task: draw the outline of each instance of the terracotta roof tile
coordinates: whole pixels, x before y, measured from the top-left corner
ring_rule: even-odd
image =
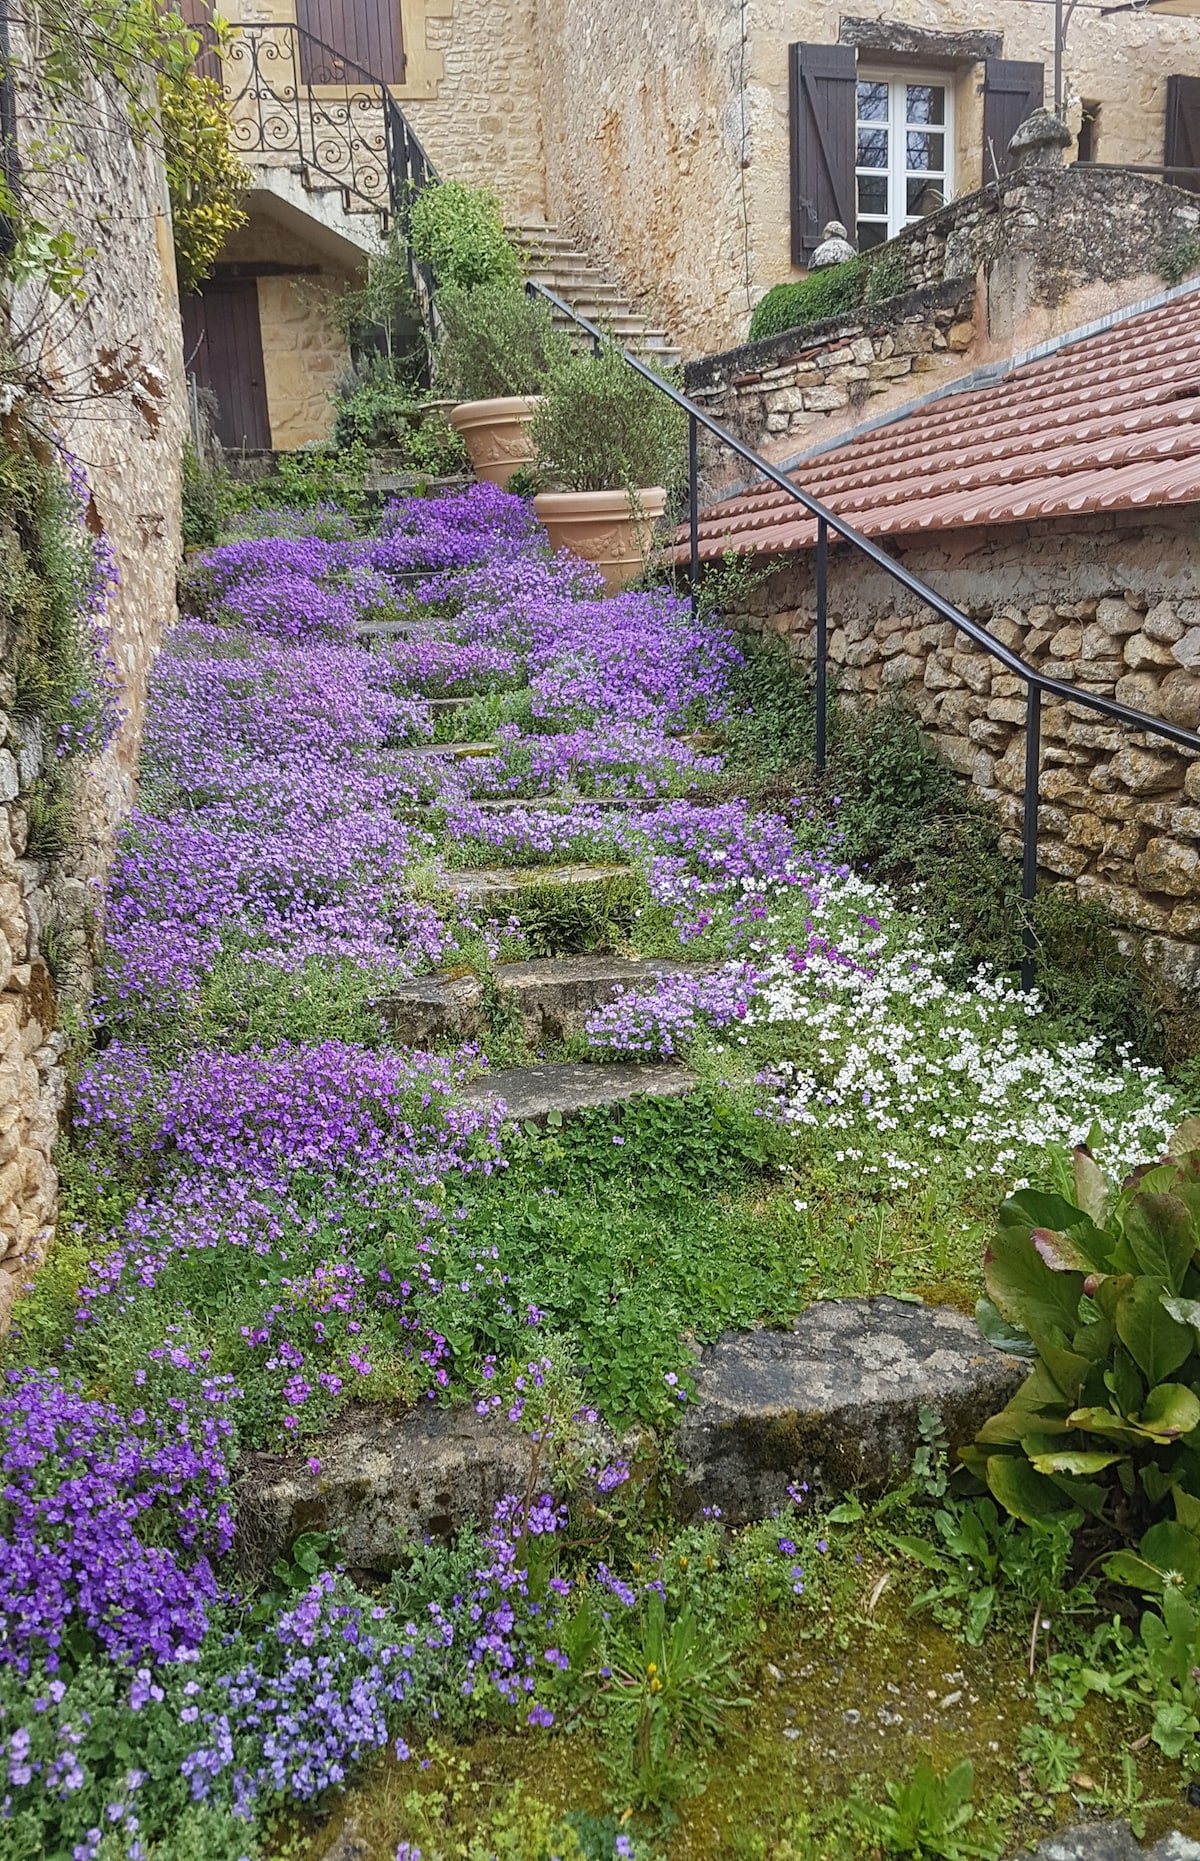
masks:
[[[800,464],[795,481],[873,538],[966,527],[1200,501],[1200,291],[1190,291],[1152,309],[1126,315],[1098,333],[1066,342],[1051,353],[1015,365],[990,384],[965,385],[923,405],[899,410],[893,419]],[[768,485],[721,502],[701,513],[701,557],[715,557],[731,546],[768,555],[812,547],[817,527],[782,491]]]

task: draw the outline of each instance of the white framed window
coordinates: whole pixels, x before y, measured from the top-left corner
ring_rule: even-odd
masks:
[[[856,130],[856,234],[860,252],[898,234],[904,226],[939,208],[951,197],[953,177],[953,93],[945,74],[859,72],[857,83]]]

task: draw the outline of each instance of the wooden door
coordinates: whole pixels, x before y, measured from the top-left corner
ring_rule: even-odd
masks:
[[[989,58],[985,60],[984,105],[983,177],[986,184],[998,179],[1014,165],[1008,151],[1008,145],[1017,128],[1036,110],[1042,108],[1044,95],[1044,67],[1039,63]]]
[[[400,0],[297,0],[297,21],[302,30],[300,45],[302,74],[308,82],[360,84],[368,75],[389,86],[403,82],[405,62],[401,34]],[[330,60],[314,47],[305,45],[305,33],[345,61],[345,69],[330,71]]]
[[[209,281],[200,295],[188,297],[182,301],[185,364],[200,386],[211,393],[217,406],[213,426],[223,446],[230,449],[268,449],[271,443],[256,282],[252,280]]]
[[[196,61],[196,68],[199,74],[220,84],[222,79],[222,70],[216,33],[212,23],[213,0],[181,0],[180,13],[186,24],[198,33],[200,40],[200,48]]]

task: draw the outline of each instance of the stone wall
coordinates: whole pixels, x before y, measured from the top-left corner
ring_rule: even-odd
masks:
[[[411,96],[404,86],[396,94],[440,175],[497,189],[509,217],[542,222],[546,207],[546,174],[541,97],[544,47],[540,44],[539,0],[439,0],[436,6],[424,4],[423,39],[442,73],[431,96]],[[407,42],[410,7],[402,8]]]
[[[8,311],[9,334],[20,382],[14,416],[53,430],[85,466],[92,490],[89,524],[107,534],[121,576],[106,617],[125,719],[114,745],[83,768],[76,787],[76,842],[61,860],[27,858],[28,816],[23,800],[39,775],[45,750],[37,729],[12,719],[11,639],[0,642],[0,1114],[0,1329],[6,1323],[15,1287],[45,1255],[55,1220],[57,1189],[51,1157],[65,1091],[64,1036],[56,1028],[58,992],[86,996],[99,915],[100,887],[111,861],[116,833],[132,806],[148,676],[174,605],[174,579],[180,544],[180,458],[185,419],[178,302],[164,174],[151,145],[135,146],[120,102],[95,89],[72,130],[76,156],[48,179],[38,207],[73,227],[81,249],[90,249],[84,300],[64,303],[31,285],[20,290]],[[27,67],[17,95],[21,137],[45,133]]]
[[[772,461],[783,461],[960,374],[971,366],[975,344],[975,280],[959,278],[836,318],[736,349],[687,367],[687,391],[698,404]],[[702,504],[721,497],[743,483],[747,468],[721,444],[701,435]]]
[[[734,341],[748,316],[757,274],[747,236],[743,194],[749,118],[745,82],[748,56],[745,13],[733,0],[699,0],[685,8],[666,0],[609,0],[601,7],[584,0],[537,0],[549,216],[573,230],[582,245],[665,329],[686,354],[703,354]]]
[[[958,532],[896,551],[907,567],[1041,671],[1193,730],[1200,729],[1200,564],[1194,546],[1194,514],[1165,512],[1153,520],[1116,517]],[[1134,734],[1080,706],[1043,701],[1040,858],[1044,875],[1072,882],[1081,897],[1098,903],[1172,983],[1184,991],[1200,990],[1200,763],[1148,735]],[[838,547],[830,558],[830,660],[838,688],[851,703],[874,703],[893,695],[911,704],[941,755],[993,806],[1016,852],[1023,816],[1025,702],[1022,683],[879,571]],[[742,623],[751,631],[784,637],[802,662],[815,653],[813,567],[808,555],[793,557],[752,597]]]

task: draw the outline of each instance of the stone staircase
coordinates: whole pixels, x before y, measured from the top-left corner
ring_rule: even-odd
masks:
[[[653,365],[674,366],[681,362],[681,352],[671,343],[664,328],[652,323],[630,300],[621,287],[595,265],[570,236],[553,225],[519,224],[508,228],[528,256],[530,278],[552,290],[580,314],[599,325],[623,345]],[[555,313],[557,322],[570,329],[568,320]]]

